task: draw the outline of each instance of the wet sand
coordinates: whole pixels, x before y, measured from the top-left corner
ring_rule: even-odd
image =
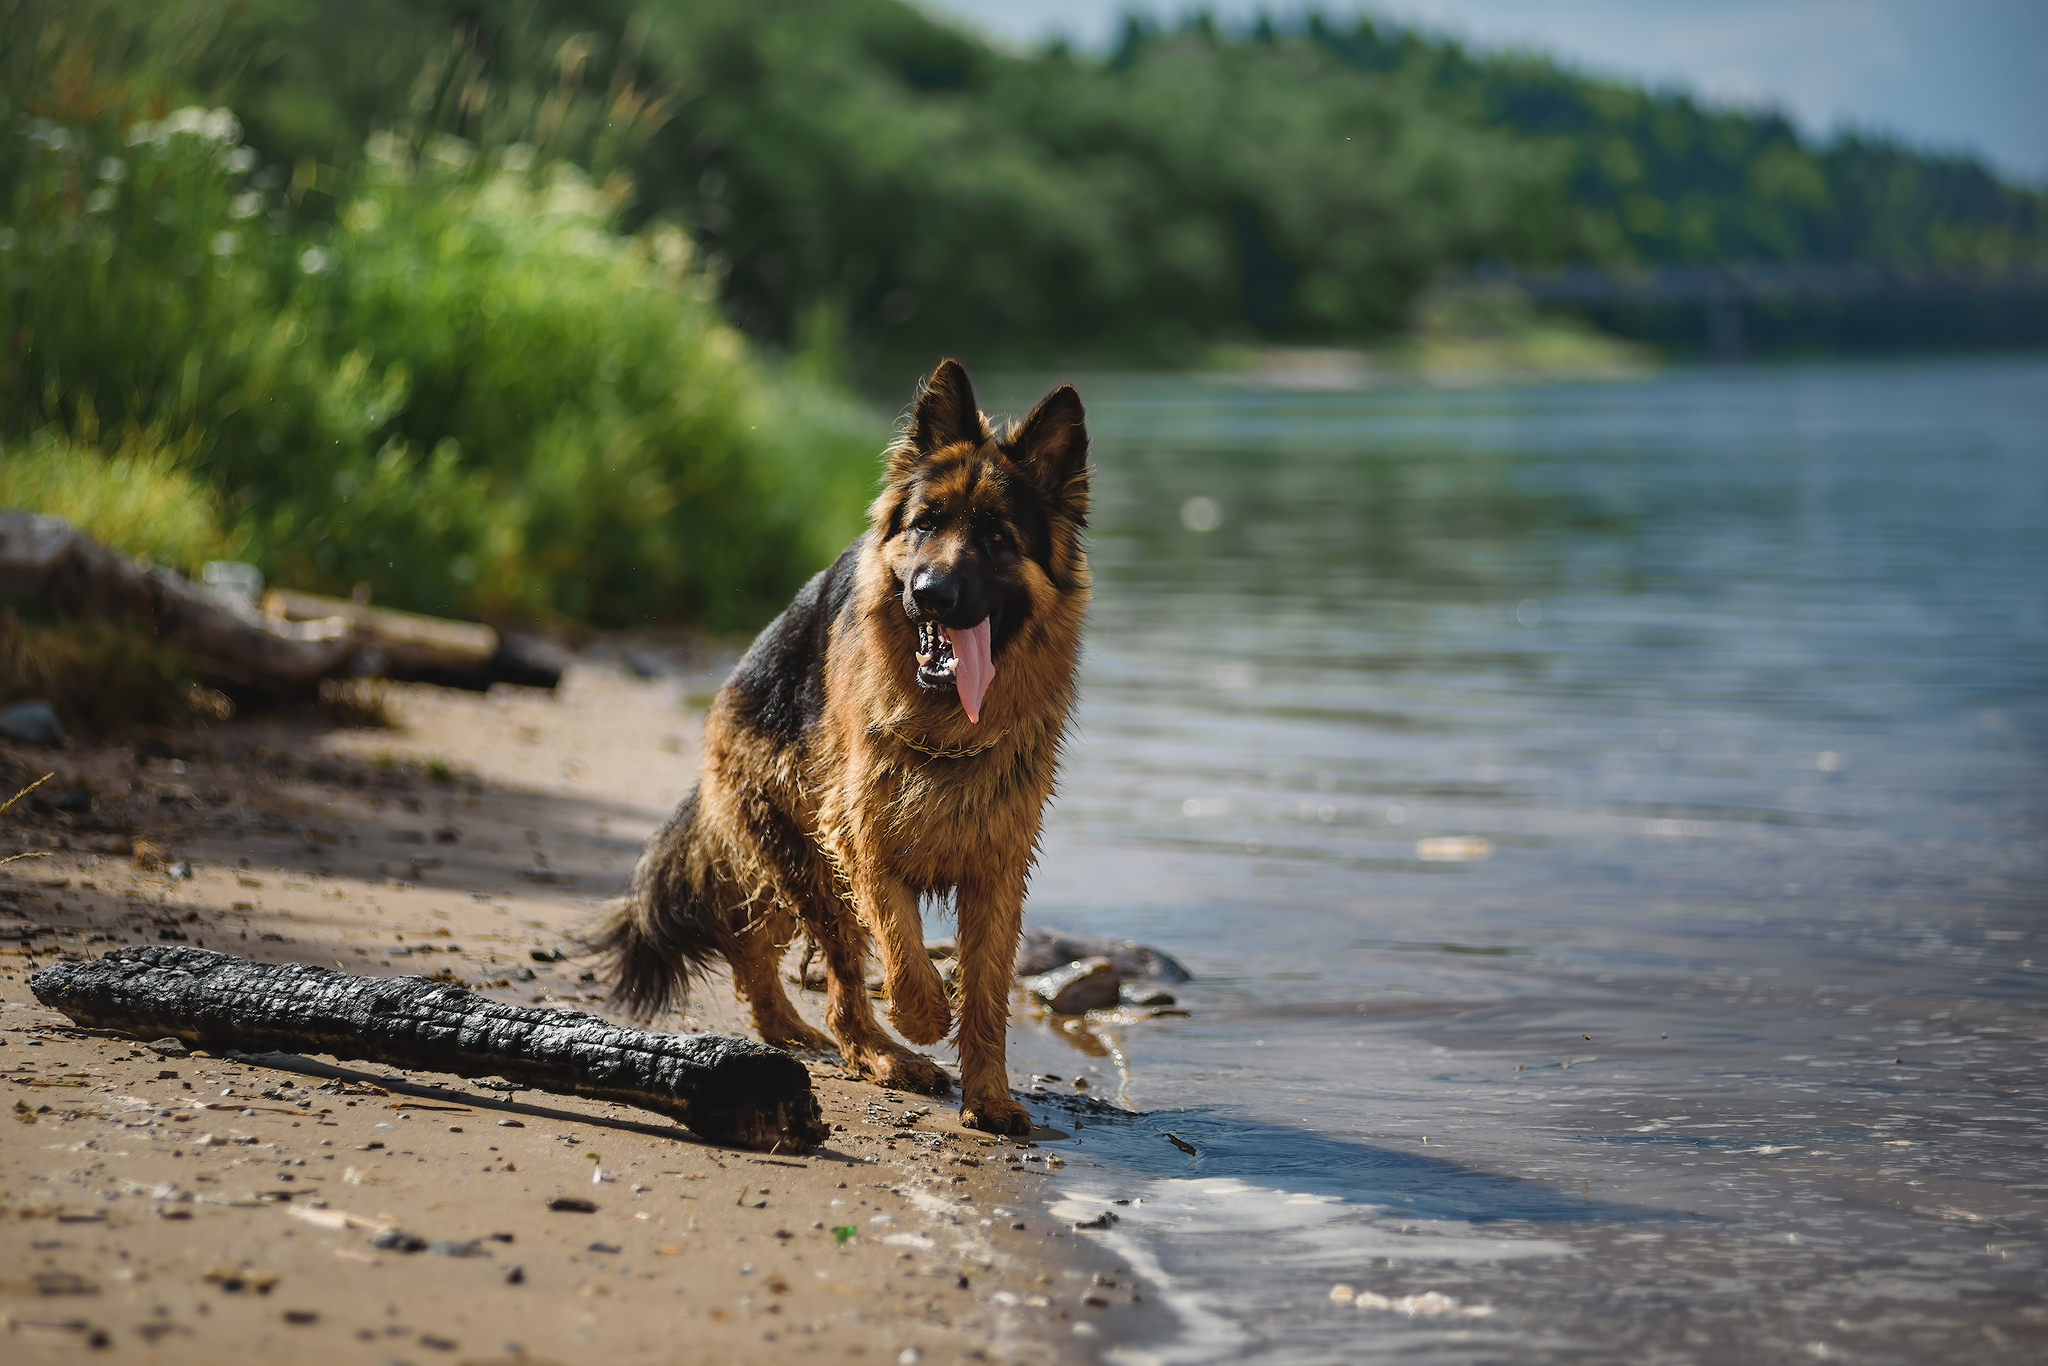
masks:
[[[302,719],[232,721],[158,746],[5,756],[60,772],[51,793],[83,779],[95,798],[90,815],[0,817],[5,849],[49,852],[0,869],[0,934],[30,936],[0,941],[0,1135],[0,1309],[11,1359],[435,1361],[817,1360],[1067,1362],[1158,1329],[1119,1265],[1048,1211],[1056,1154],[961,1129],[957,1102],[887,1092],[854,1080],[830,1054],[806,1058],[834,1135],[819,1154],[796,1158],[719,1148],[642,1111],[533,1092],[504,1093],[451,1077],[313,1060],[159,1056],[140,1041],[76,1028],[32,999],[26,980],[39,963],[170,938],[268,961],[312,962],[366,974],[445,973],[496,999],[602,1013],[603,986],[571,940],[693,778],[698,717],[680,704],[707,691],[716,675],[641,681],[598,662],[574,666],[556,695],[502,688],[488,697],[413,686],[387,691],[403,730],[334,730]],[[717,980],[662,1026],[748,1035],[728,984]],[[590,1212],[550,1210],[563,1197],[591,1202]],[[793,992],[814,1020],[822,997]]]

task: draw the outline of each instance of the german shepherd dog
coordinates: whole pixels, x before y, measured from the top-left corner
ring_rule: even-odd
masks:
[[[933,1060],[898,1045],[875,1021],[864,981],[871,938],[880,945],[889,1022],[914,1044],[938,1043],[957,1017],[964,1123],[997,1134],[1027,1134],[1031,1120],[1010,1094],[1004,1042],[1025,891],[1069,713],[1090,575],[1081,540],[1090,495],[1084,405],[1071,385],[1051,389],[1024,420],[998,433],[979,409],[968,373],[949,358],[923,383],[906,429],[891,449],[867,530],[757,637],[713,702],[705,724],[701,780],[645,851],[599,939],[619,972],[613,1000],[643,1019],[681,1001],[692,977],[723,957],[764,1041],[802,1050],[832,1046],[794,1011],[777,974],[799,928],[824,959],[828,1026],[849,1066],[868,1079],[930,1095],[947,1094],[950,1078]],[[952,1001],[923,946],[920,897],[955,896],[959,957]]]

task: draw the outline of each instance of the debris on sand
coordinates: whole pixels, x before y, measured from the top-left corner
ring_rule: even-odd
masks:
[[[132,558],[76,529],[61,517],[0,509],[0,594],[94,615],[116,615],[140,621],[184,652],[197,679],[220,686],[287,689],[342,675],[393,677],[486,691],[494,682],[552,689],[558,684],[567,661],[552,645],[537,638],[503,635],[488,626],[372,607],[366,603],[274,589],[258,606],[262,577],[253,567],[229,562],[209,564],[203,582],[193,583],[173,569]],[[25,703],[0,714],[0,735],[59,748],[66,742],[48,703]],[[3,718],[20,711],[17,733]]]
[[[187,653],[195,673],[204,679],[243,684],[285,685],[310,683],[342,666],[354,651],[347,621],[332,618],[295,624],[268,620],[236,596],[189,582],[172,569],[133,560],[83,534],[62,518],[6,509],[0,512],[0,592],[75,610],[116,613],[143,621]]]

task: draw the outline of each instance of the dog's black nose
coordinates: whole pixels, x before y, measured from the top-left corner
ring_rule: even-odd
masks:
[[[919,572],[914,576],[911,587],[912,597],[921,612],[931,617],[944,618],[957,608],[961,599],[962,583],[959,575],[927,569]]]

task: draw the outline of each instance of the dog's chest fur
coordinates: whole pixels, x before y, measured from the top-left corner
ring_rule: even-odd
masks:
[[[912,666],[914,640],[880,581],[883,571],[865,555],[853,589],[830,629],[823,692],[830,699],[807,738],[805,787],[815,803],[819,832],[829,839],[858,822],[894,865],[893,872],[920,891],[944,891],[997,869],[1027,865],[1034,851],[1043,806],[1054,785],[1059,746],[1073,701],[1078,636],[1058,620],[1035,621],[1007,655],[980,724],[968,723],[953,698],[920,689]],[[1076,618],[1087,602],[1085,587],[1071,597]]]

